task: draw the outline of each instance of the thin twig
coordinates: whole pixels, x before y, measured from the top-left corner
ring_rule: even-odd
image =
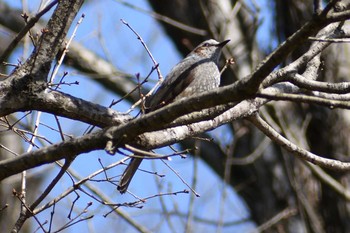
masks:
[[[127,26],[137,37],[138,41],[139,39],[141,43],[147,52],[153,63],[155,68],[156,68],[158,75],[159,79],[162,80],[163,78],[163,77],[159,68],[159,64],[154,58],[152,54],[145,43],[142,38],[127,22],[122,19],[121,18],[121,22]]]
[[[159,64],[154,58],[152,54],[145,43],[142,38],[136,31],[136,30],[131,27],[127,22],[122,19],[121,18],[121,22],[127,26],[137,37],[138,41],[139,39],[141,43],[145,49],[147,53],[151,59],[154,65],[152,68],[151,72],[153,72],[154,69],[156,69],[158,76],[158,81],[154,87],[145,95],[145,98],[149,96],[160,86],[163,81],[163,77],[160,70],[159,65]],[[144,100],[142,98],[134,104],[128,111],[127,114],[129,113]],[[145,79],[147,80],[147,79],[149,76]]]
[[[276,215],[272,217],[272,218],[261,225],[252,232],[262,232],[272,227],[284,219],[285,219],[289,218],[297,214],[297,210],[294,208],[287,208],[285,209]]]
[[[55,203],[59,202],[61,200],[65,197],[72,193],[76,188],[86,183],[86,182],[91,180],[91,179],[105,171],[124,163],[127,158],[125,158],[121,160],[109,165],[110,166],[104,167],[104,168],[97,171],[84,178],[79,178],[79,181],[74,183],[73,185],[64,192],[59,195],[53,200],[40,207],[33,210],[33,214],[37,214],[50,207]],[[74,174],[73,173],[73,177],[75,177],[78,175]],[[72,170],[71,172],[68,168],[69,173],[72,174]]]
[[[76,34],[77,30],[79,26],[82,22],[85,16],[83,13],[80,18],[76,24],[76,25],[70,38],[66,44],[63,50],[63,52],[59,60],[55,65],[55,67],[50,78],[49,83],[52,83],[63,61],[65,56],[68,51],[68,49]]]
[[[142,82],[138,84],[135,88],[125,95],[117,102],[113,102],[113,104],[116,104],[122,100],[135,91],[141,88],[140,87],[140,86],[147,82],[150,75],[159,67],[157,66],[152,66],[151,70],[149,73]],[[155,86],[144,96],[139,99],[136,103],[134,103],[126,113],[127,114],[128,114],[140,104],[143,102],[144,98],[145,98],[151,95],[160,84],[161,82],[161,80],[159,80]]]
[[[38,21],[41,17],[42,16],[49,11],[52,7],[58,3],[58,0],[54,0],[46,7],[29,20],[25,26],[17,35],[7,47],[5,51],[2,54],[0,58],[0,63],[2,63],[5,59],[7,57],[11,54],[13,50],[21,40],[27,33]]]
[[[19,154],[7,147],[1,144],[0,143],[0,148],[3,149],[4,149],[8,152],[14,155],[15,156],[19,156]]]
[[[94,215],[91,215],[87,217],[80,217],[87,212],[87,210],[92,204],[90,201],[85,208],[77,215],[56,231],[54,233],[59,232],[72,226],[80,222],[85,221],[94,217]]]
[[[183,158],[182,154],[188,153],[188,150],[177,152],[167,155],[163,155],[152,152],[151,152],[136,148],[130,145],[126,144],[125,147],[128,151],[129,150],[134,153],[139,155],[141,156],[134,155],[130,156],[130,157],[150,159],[160,159],[171,160],[171,158],[170,157],[179,155]]]
[[[203,143],[199,140],[196,140],[195,143],[195,148],[199,148],[198,149],[194,151],[193,156],[194,156],[193,161],[193,168],[191,186],[192,189],[196,189],[196,188],[198,181],[198,174],[199,176],[198,169],[198,163],[199,157],[201,153],[201,145],[199,144]],[[185,232],[192,232],[195,230],[191,227],[193,227],[193,223],[195,204],[195,196],[193,195],[190,196],[188,211],[187,220],[186,218]]]
[[[48,195],[65,173],[69,167],[72,161],[68,160],[65,160],[65,162],[63,166],[61,166],[61,168],[59,172],[56,176],[46,188],[42,193],[33,203],[29,208],[31,209],[29,210],[34,210],[41,202]]]
[[[179,173],[172,168],[169,164],[162,160],[162,161],[176,176],[190,189],[192,193],[198,197],[200,197],[200,196],[195,190],[191,188],[189,184],[181,177]]]
[[[40,120],[42,112],[38,112],[35,123],[34,127],[33,136],[31,137],[29,146],[27,150],[27,153],[33,150],[34,144],[35,138],[36,140],[36,135],[37,135],[40,122]],[[21,183],[21,193],[22,201],[25,205],[26,203],[26,171],[24,171],[22,172]],[[24,213],[26,210],[24,205],[22,205],[22,212]]]
[[[44,228],[42,223],[40,223],[40,221],[37,217],[37,216],[33,214],[32,210],[27,206],[24,199],[23,198],[22,194],[18,194],[14,189],[13,193],[15,197],[16,196],[21,203],[21,207],[22,205],[25,209],[26,210],[22,211],[22,214],[28,213],[29,214],[25,216],[33,216],[36,221],[39,225],[42,230],[46,233],[47,232]],[[20,229],[22,226],[24,222],[24,220],[21,225],[19,225],[17,224],[22,222],[21,221],[17,221],[12,232],[18,232],[14,229]],[[21,219],[21,218],[22,217],[18,218]]]
[[[226,59],[224,67],[221,69],[220,74],[221,76],[223,72],[227,69],[229,65],[231,65],[235,64],[235,62],[233,58],[229,58],[231,59]]]
[[[350,109],[349,96],[346,97],[349,97],[345,99],[348,101],[340,100],[336,100],[328,99],[321,97],[305,95],[297,94],[283,93],[273,94],[266,92],[264,90],[257,94],[257,97],[265,98],[271,100],[293,101],[296,102],[311,103],[320,105],[328,107],[332,109],[336,108],[349,109]]]

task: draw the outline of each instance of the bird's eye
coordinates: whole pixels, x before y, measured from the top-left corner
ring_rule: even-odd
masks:
[[[209,43],[205,43],[204,42],[203,47],[209,47],[211,45]]]

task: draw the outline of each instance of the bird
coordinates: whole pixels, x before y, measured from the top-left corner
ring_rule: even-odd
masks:
[[[153,95],[145,99],[144,108],[145,106],[145,114],[156,110],[173,102],[219,87],[220,83],[220,73],[218,65],[222,49],[230,40],[219,42],[213,39],[209,39],[201,43],[196,47],[181,61],[171,69],[169,73],[165,78],[163,82]],[[129,185],[143,158],[139,158],[133,157],[122,175],[117,188],[119,192],[123,194],[127,191]]]

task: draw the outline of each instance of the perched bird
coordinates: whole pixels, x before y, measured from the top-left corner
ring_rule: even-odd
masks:
[[[200,44],[180,62],[174,67],[172,69],[156,92],[151,96],[145,100],[145,109],[146,113],[160,108],[172,102],[206,91],[211,90],[218,87],[220,83],[220,72],[218,66],[219,59],[222,48],[231,40],[226,40],[220,43],[215,40],[211,39],[205,41]],[[132,158],[128,166],[124,172],[119,182],[118,189],[121,193],[125,193],[133,176],[141,163],[142,159],[138,158]]]

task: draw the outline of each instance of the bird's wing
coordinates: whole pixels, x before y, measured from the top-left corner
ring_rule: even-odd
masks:
[[[198,65],[206,61],[194,62],[193,59],[187,57],[176,65],[170,72],[167,76],[162,84],[156,92],[146,100],[145,107],[146,105],[146,113],[160,108],[170,103],[188,87],[194,79],[194,75],[195,69]]]

